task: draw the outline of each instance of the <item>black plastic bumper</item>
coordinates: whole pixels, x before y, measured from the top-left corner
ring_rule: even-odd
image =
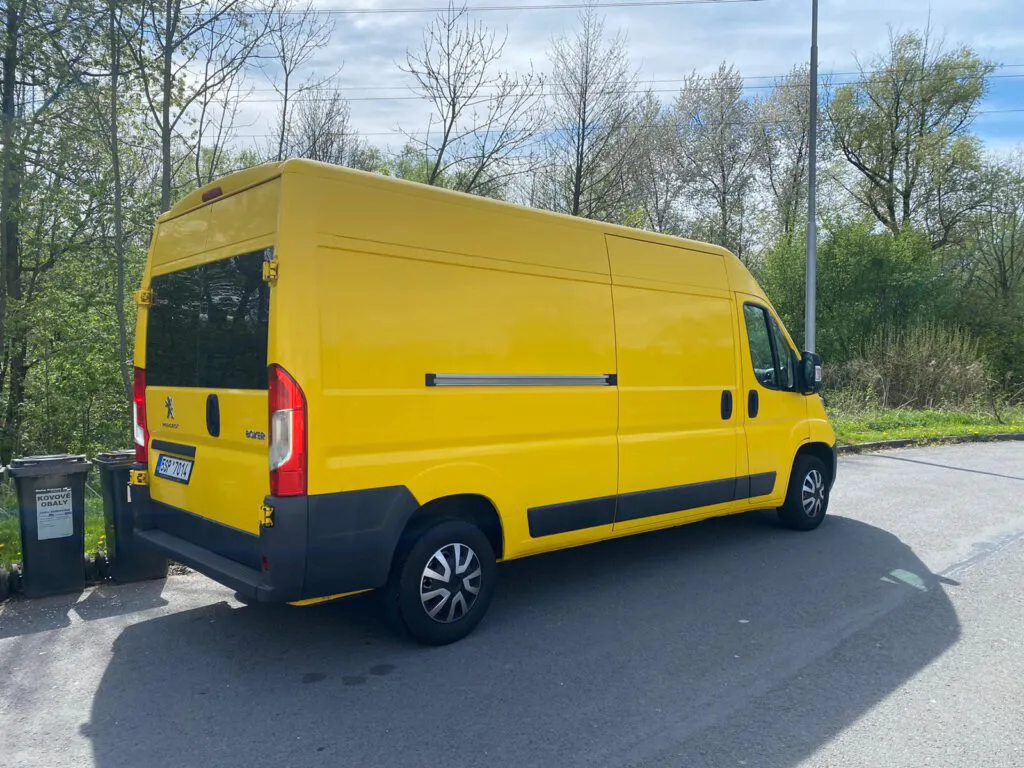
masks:
[[[220,524],[210,519],[151,500],[148,487],[132,488],[137,539],[139,543],[234,589],[245,598],[262,602],[284,602],[381,587],[387,580],[396,546],[406,524],[419,505],[406,487],[379,488],[333,494],[285,498],[268,497],[265,502],[274,509],[272,527],[261,527],[258,535]]]

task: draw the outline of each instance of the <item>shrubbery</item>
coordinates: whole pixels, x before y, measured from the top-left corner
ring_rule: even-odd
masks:
[[[905,330],[889,329],[876,332],[863,344],[859,355],[828,369],[827,388],[837,394],[836,402],[849,408],[868,407],[895,408],[942,408],[965,409],[985,407],[989,401],[991,381],[987,362],[981,352],[979,342],[964,328],[928,322]]]

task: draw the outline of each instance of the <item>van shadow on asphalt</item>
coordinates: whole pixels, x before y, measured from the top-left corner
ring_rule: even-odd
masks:
[[[83,731],[91,740],[99,768],[176,766],[579,766],[650,764],[685,766],[793,766],[942,654],[960,636],[957,618],[940,582],[902,542],[886,531],[844,517],[831,517],[814,534],[782,531],[768,513],[753,513],[504,564],[490,613],[472,637],[442,649],[422,648],[394,637],[383,624],[372,596],[309,608],[216,604],[132,624],[118,638]]]
[[[82,621],[90,621],[126,615],[167,605],[167,600],[162,597],[165,579],[157,579],[150,581],[135,582],[130,590],[122,589],[120,585],[107,583],[83,591],[35,599],[13,598],[3,606],[3,621],[0,625],[0,640],[59,629],[72,625],[72,614]]]

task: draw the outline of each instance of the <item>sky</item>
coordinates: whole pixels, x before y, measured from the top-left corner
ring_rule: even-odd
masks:
[[[854,73],[858,59],[867,63],[886,47],[890,31],[922,30],[927,24],[951,46],[964,44],[1001,66],[989,81],[989,90],[974,127],[990,151],[1005,152],[1024,145],[1024,110],[1024,98],[1024,0],[819,0],[819,65],[821,73]],[[651,83],[667,101],[690,71],[710,72],[724,60],[735,65],[746,79],[749,95],[767,92],[757,88],[809,59],[811,0],[761,0],[750,2],[644,7],[607,7],[606,30],[626,33],[630,56],[644,83]],[[430,108],[412,95],[411,77],[398,69],[408,49],[420,45],[423,28],[431,21],[432,13],[373,13],[364,15],[331,14],[334,25],[330,43],[318,51],[307,74],[323,77],[341,68],[337,79],[351,106],[352,126],[378,147],[397,150],[404,142],[402,131],[425,131]],[[571,0],[467,0],[473,16],[508,36],[500,67],[518,72],[531,66],[542,72],[549,68],[547,53],[553,37],[574,31],[580,11],[519,9],[507,11],[472,10],[490,5],[515,6],[567,3]],[[263,142],[276,104],[266,82],[256,81],[236,127],[241,143]],[[318,9],[435,8],[446,0],[312,0]]]

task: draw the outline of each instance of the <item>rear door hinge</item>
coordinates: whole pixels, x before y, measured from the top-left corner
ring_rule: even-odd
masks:
[[[276,284],[278,277],[278,270],[279,262],[275,259],[262,261],[262,277],[263,281],[271,285]]]
[[[262,504],[260,507],[260,527],[270,528],[274,526],[274,508],[266,504]]]
[[[141,307],[147,307],[153,304],[153,291],[150,289],[143,289],[135,292],[133,295],[134,300],[137,305]]]

